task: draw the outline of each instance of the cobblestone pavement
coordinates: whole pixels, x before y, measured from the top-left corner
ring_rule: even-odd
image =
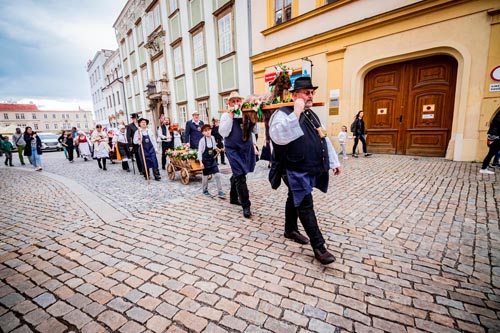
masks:
[[[163,179],[148,185],[138,176],[125,174],[118,165],[111,165],[108,172],[99,171],[94,162],[67,163],[61,153],[43,154],[44,171],[39,173],[0,166],[0,330],[4,332],[208,332],[281,332],[285,333],[328,332],[500,332],[500,273],[499,188],[497,176],[479,175],[477,163],[452,162],[437,158],[380,155],[345,161],[343,175],[332,178],[329,194],[314,193],[318,219],[329,248],[338,260],[325,268],[314,259],[311,249],[283,239],[283,226],[285,189],[270,190],[265,177],[267,169],[264,161],[259,163],[258,170],[249,180],[253,217],[245,220],[239,208],[224,200],[202,196],[200,176],[193,177],[189,185]],[[118,221],[103,221],[62,183],[46,176],[49,172],[74,180],[93,193],[97,199],[109,203],[127,217]],[[223,185],[228,192],[228,174],[223,174]]]

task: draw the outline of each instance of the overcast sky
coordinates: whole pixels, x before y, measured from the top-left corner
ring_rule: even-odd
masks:
[[[0,102],[13,101],[24,103],[32,101],[42,109],[60,109],[71,110],[79,107],[93,110],[86,64],[89,59],[93,59],[96,52],[101,49],[117,49],[117,44],[112,26],[125,4],[127,0],[0,0]]]

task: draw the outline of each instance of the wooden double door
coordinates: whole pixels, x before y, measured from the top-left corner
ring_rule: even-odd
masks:
[[[365,78],[363,107],[368,146],[370,152],[379,153],[400,154],[426,156],[445,156],[448,143],[450,139],[453,117],[457,67],[457,63],[455,59],[449,56],[439,55],[406,62],[392,64],[379,67],[370,71]]]

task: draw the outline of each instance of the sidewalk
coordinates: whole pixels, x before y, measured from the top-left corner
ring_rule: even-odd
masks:
[[[256,332],[500,332],[500,247],[499,210],[500,194],[497,176],[479,175],[477,163],[453,162],[435,158],[383,155],[347,160],[341,177],[332,177],[329,194],[314,192],[316,214],[328,246],[338,259],[333,265],[323,266],[316,261],[310,248],[284,239],[283,232],[285,189],[271,190],[266,179],[266,162],[261,162],[249,181],[253,217],[249,220],[242,217],[240,208],[220,199],[201,196],[201,177],[192,178],[189,185],[167,179],[147,185],[141,177],[123,173],[118,165],[112,165],[106,173],[97,169],[96,163],[78,160],[69,166],[61,155],[43,154],[44,172],[36,172],[0,167],[1,206],[0,221],[0,329],[9,332]],[[66,186],[75,180],[82,188],[126,217],[118,220],[103,218],[96,207],[90,208]],[[224,191],[229,192],[229,175],[223,174]],[[46,177],[49,172],[60,177]]]

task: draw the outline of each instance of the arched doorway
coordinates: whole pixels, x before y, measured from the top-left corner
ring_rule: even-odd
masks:
[[[426,156],[445,156],[448,143],[450,139],[453,116],[457,69],[457,62],[452,56],[438,55],[405,62],[381,66],[370,71],[365,77],[363,107],[367,132],[367,141],[370,152],[379,153],[400,154]]]

